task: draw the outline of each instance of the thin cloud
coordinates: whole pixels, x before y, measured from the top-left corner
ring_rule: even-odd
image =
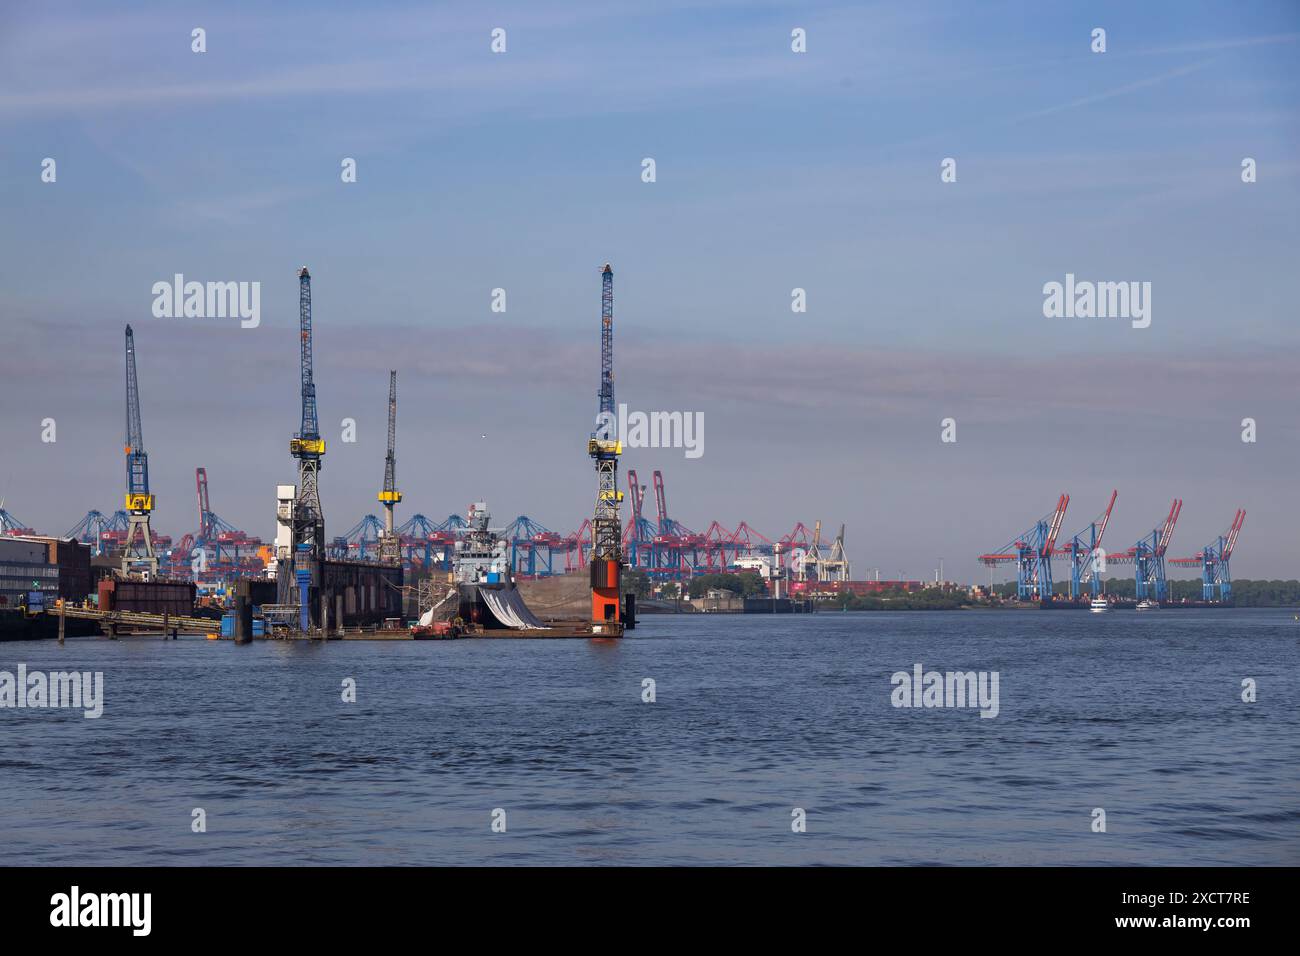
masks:
[[[1170,80],[1196,72],[1210,65],[1215,57],[1175,69],[1161,74],[1088,96],[1082,97],[1060,104],[1022,114],[1009,120],[1010,123],[1018,123],[1111,99],[1166,82]]]

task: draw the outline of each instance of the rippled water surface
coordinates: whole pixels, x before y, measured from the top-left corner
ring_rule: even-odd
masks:
[[[1164,611],[1150,613],[994,612],[823,614],[805,617],[648,617],[622,642],[553,641],[280,643],[88,639],[0,644],[0,669],[103,671],[106,709],[97,721],[72,711],[0,709],[0,838],[9,864],[691,864],[999,864],[1295,864],[1300,862],[1300,627],[1291,610]],[[1000,714],[983,720],[976,710],[892,708],[890,675],[920,662],[926,669],[999,671]],[[1089,831],[1095,807],[1106,809],[1108,833]],[[1258,681],[1258,702],[1241,702],[1242,679]],[[807,810],[807,833],[791,832],[794,807]],[[490,832],[493,809],[506,810],[507,833]],[[190,832],[195,807],[206,810],[207,833]],[[341,701],[343,679],[356,678],[358,701]],[[642,703],[642,679],[656,681],[657,703]]]

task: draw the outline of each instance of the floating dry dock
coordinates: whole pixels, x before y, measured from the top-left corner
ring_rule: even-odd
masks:
[[[373,640],[378,641],[425,640],[436,641],[470,639],[599,639],[623,637],[624,627],[618,622],[595,624],[583,621],[558,621],[539,628],[485,628],[471,624],[450,627],[439,632],[423,631],[418,628],[395,628],[367,630],[360,629],[331,632],[323,637],[327,640]],[[290,632],[267,636],[267,639],[322,640],[321,632]],[[256,639],[264,639],[259,634]]]

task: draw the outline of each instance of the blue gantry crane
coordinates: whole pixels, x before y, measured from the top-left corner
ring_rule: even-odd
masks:
[[[503,535],[509,542],[512,574],[527,577],[548,576],[552,574],[554,552],[560,548],[563,537],[525,515],[520,515],[504,529]]]
[[[1117,495],[1117,490],[1113,490],[1106,509],[1086,527],[1074,536],[1068,544],[1057,553],[1066,556],[1071,564],[1070,599],[1075,602],[1081,600],[1084,584],[1088,584],[1092,598],[1096,598],[1105,587],[1101,575],[1105,570],[1105,554],[1101,547],[1103,538]]]
[[[108,528],[109,520],[102,512],[92,509],[72,528],[63,537],[70,538],[91,546],[92,555],[99,556],[103,549],[103,534]]]
[[[1139,602],[1149,600],[1162,603],[1168,599],[1168,587],[1166,575],[1166,555],[1182,506],[1182,500],[1175,498],[1163,525],[1157,527],[1125,552],[1107,555],[1107,562],[1111,564],[1124,564],[1133,563],[1135,567],[1135,596]]]
[[[442,522],[435,524],[422,514],[417,513],[396,529],[407,561],[427,571],[435,568],[445,571],[450,570],[456,542],[468,528],[468,523],[462,515],[451,514]]]
[[[9,535],[31,535],[35,533],[33,529],[23,523],[10,512],[4,509],[2,501],[0,501],[0,534]]]
[[[655,543],[656,531],[651,522],[643,516],[643,509],[645,486],[639,484],[635,468],[628,471],[627,478],[631,502],[632,517],[623,533],[623,547],[629,566],[636,568],[648,568],[652,570],[656,567]]]
[[[1230,560],[1238,535],[1244,522],[1246,511],[1238,508],[1229,527],[1212,542],[1204,547],[1202,551],[1191,557],[1171,559],[1172,564],[1181,567],[1200,567],[1202,574],[1202,597],[1204,601],[1211,602],[1216,600],[1216,588],[1218,602],[1225,605],[1232,603]]]
[[[1015,562],[1017,567],[1017,597],[1023,601],[1045,601],[1053,599],[1053,585],[1051,559],[1069,500],[1069,495],[1062,492],[1054,511],[1041,518],[1028,530],[997,551],[979,556],[981,562],[991,567],[999,564]]]
[[[384,526],[374,514],[367,514],[342,536],[337,537],[330,543],[329,556],[341,560],[348,559],[352,551],[359,560],[367,560],[375,557],[382,539]]]

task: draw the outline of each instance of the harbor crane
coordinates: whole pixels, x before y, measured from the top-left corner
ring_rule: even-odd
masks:
[[[318,491],[318,475],[326,448],[319,432],[315,389],[313,377],[312,344],[311,277],[306,266],[299,269],[301,418],[300,428],[289,443],[290,454],[298,461],[298,482],[290,517],[290,543],[287,548],[277,547],[278,604],[284,605],[301,604],[303,594],[308,598],[308,612],[300,615],[300,626],[309,616],[321,583],[321,568],[326,546],[323,511]]]
[[[657,561],[657,551],[655,539],[655,530],[650,521],[644,517],[643,512],[646,486],[639,483],[636,470],[628,470],[627,479],[631,497],[632,519],[623,532],[623,544],[630,567],[647,567],[652,571],[656,569]]]
[[[91,555],[98,556],[102,554],[104,533],[108,528],[110,520],[102,512],[92,509],[71,529],[62,536],[66,538],[74,539],[91,546]]]
[[[124,577],[142,576],[147,579],[156,577],[159,564],[150,525],[150,515],[155,505],[155,499],[149,489],[148,460],[143,441],[135,346],[132,327],[127,325],[125,331],[126,389],[126,436],[125,447],[127,488],[125,499],[128,526],[121,559],[121,572]]]
[[[1194,556],[1183,558],[1171,559],[1173,564],[1180,567],[1200,567],[1202,572],[1202,599],[1208,602],[1215,600],[1215,590],[1218,589],[1218,601],[1225,605],[1232,603],[1230,558],[1246,515],[1245,510],[1238,508],[1228,529]]]
[[[621,437],[617,433],[617,419],[614,394],[613,353],[613,275],[611,265],[607,262],[602,269],[601,358],[597,428],[589,437],[588,453],[595,463],[597,478],[597,494],[591,530],[592,552],[590,566],[593,624],[605,624],[620,621],[621,612],[620,580],[622,563],[621,530],[618,507],[623,494],[617,488],[617,463],[622,451]]]
[[[378,500],[384,508],[384,524],[379,543],[380,561],[387,564],[401,564],[401,541],[394,524],[394,505],[402,500],[402,493],[397,490],[395,478],[395,428],[397,404],[396,382],[397,371],[391,369],[388,406],[387,450],[382,490],[378,494]]]
[[[12,513],[3,508],[3,499],[0,499],[0,535],[28,536],[35,534],[34,530],[15,517]]]
[[[1105,571],[1106,554],[1100,546],[1118,493],[1115,488],[1104,511],[1085,528],[1075,535],[1068,544],[1056,553],[1066,556],[1071,564],[1070,599],[1077,602],[1081,599],[1084,585],[1088,585],[1092,599],[1098,597],[1104,588],[1101,576]]]
[[[667,509],[664,479],[661,470],[654,470],[652,478],[656,504],[657,532],[654,539],[659,556],[658,564],[667,575],[677,578],[690,577],[698,559],[698,548],[702,545],[704,538],[670,517]]]
[[[1181,499],[1175,498],[1164,522],[1126,551],[1120,554],[1107,555],[1107,563],[1122,564],[1134,563],[1135,569],[1135,596],[1138,601],[1151,600],[1162,603],[1168,599],[1168,586],[1166,576],[1166,555],[1183,503]]]
[[[979,561],[990,567],[1004,563],[1015,562],[1017,567],[1017,594],[1020,601],[1045,601],[1053,599],[1053,587],[1051,558],[1069,501],[1069,494],[1061,493],[1055,510],[1040,519],[1028,530],[995,552],[979,556]]]
[[[844,539],[845,535],[845,526],[842,522],[838,534],[834,540],[829,557],[822,562],[822,569],[827,581],[850,581],[850,566],[845,549]]]

